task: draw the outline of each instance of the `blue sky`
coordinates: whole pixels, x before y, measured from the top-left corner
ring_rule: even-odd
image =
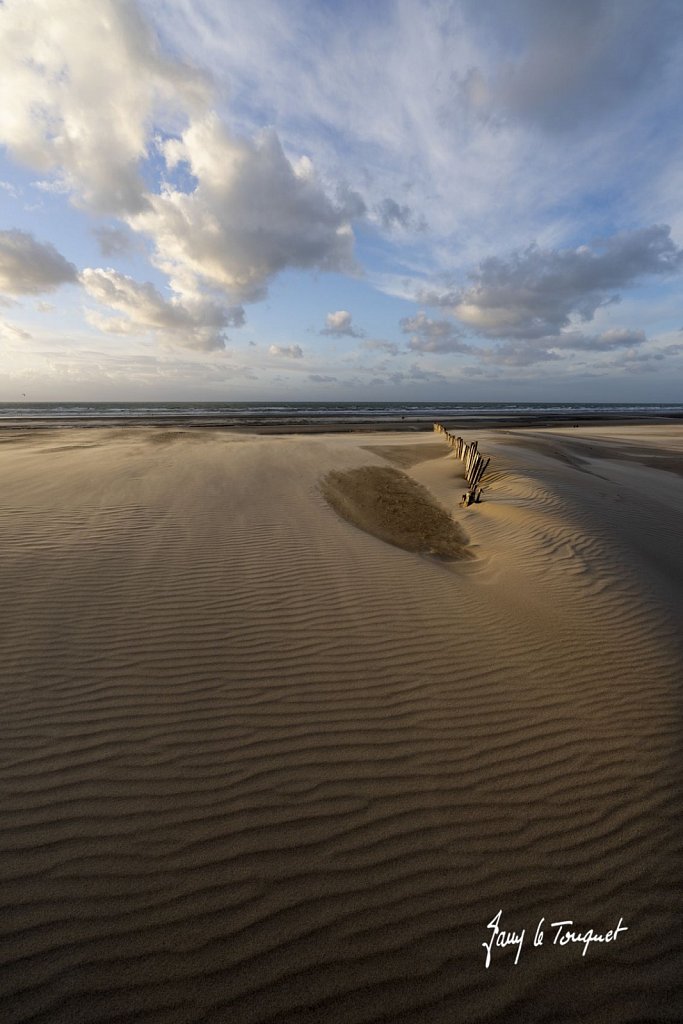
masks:
[[[6,0],[0,11],[0,305],[0,400],[132,399],[505,400],[680,401],[683,375],[683,204],[683,142],[680,135],[683,6],[676,0],[406,0],[334,3],[258,0]]]

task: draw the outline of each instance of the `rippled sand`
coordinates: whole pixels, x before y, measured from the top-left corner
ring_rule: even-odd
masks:
[[[364,435],[289,437],[134,428],[0,433],[0,1019],[3,1023],[356,1024],[371,1022],[640,1024],[683,1019],[680,913],[681,771],[683,427],[638,427],[472,434],[492,457],[483,504],[461,509],[462,467],[437,435]],[[453,516],[470,558],[449,562],[388,544],[337,515],[320,490],[327,474],[396,465]],[[613,930],[621,917],[628,930],[609,944],[553,946],[550,922],[573,919],[579,932]],[[521,950],[494,947],[486,969],[487,925],[501,909],[501,927],[525,933]],[[534,948],[533,932],[544,918],[545,943]]]

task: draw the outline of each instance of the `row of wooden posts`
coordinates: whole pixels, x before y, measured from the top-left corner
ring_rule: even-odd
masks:
[[[466,443],[461,437],[450,434],[442,424],[435,422],[433,426],[434,431],[444,435],[448,443],[454,451],[455,455],[463,461],[465,468],[465,476],[468,486],[468,491],[463,497],[462,502],[465,507],[473,503],[481,501],[481,489],[478,485],[482,478],[484,473],[490,462],[490,458],[482,455],[478,450],[478,442]]]

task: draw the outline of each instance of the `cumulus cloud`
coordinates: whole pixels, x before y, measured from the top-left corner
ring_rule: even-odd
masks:
[[[505,257],[492,256],[482,261],[476,271],[470,274],[471,286],[459,292],[452,290],[440,295],[433,293],[429,296],[433,303],[446,308],[476,333],[493,338],[539,338],[557,333],[570,325],[572,316],[589,322],[599,307],[618,300],[618,289],[631,285],[649,276],[664,276],[676,273],[683,267],[683,251],[676,246],[666,225],[656,225],[631,232],[618,234],[589,246],[560,250],[543,249],[535,244]]]
[[[189,193],[169,186],[159,195],[149,195],[148,208],[128,220],[133,227],[148,234],[155,242],[157,264],[171,276],[172,282],[186,282],[191,275],[223,287],[238,301],[262,299],[269,280],[287,267],[345,272],[354,271],[353,236],[346,203],[331,200],[317,181],[309,160],[293,163],[286,157],[275,131],[267,130],[255,142],[231,137],[214,114],[194,122],[181,137],[161,145],[169,169],[185,164],[198,184]]]
[[[644,373],[654,372],[661,368],[661,364],[666,358],[662,352],[641,353],[635,352],[627,352],[620,356],[612,365],[606,368],[613,370],[616,368],[622,369],[625,373],[637,375]]]
[[[644,331],[624,328],[613,328],[597,334],[588,334],[578,331],[568,331],[527,340],[511,341],[495,346],[475,350],[482,363],[486,364],[513,367],[525,367],[544,362],[561,360],[567,353],[576,352],[603,353],[627,350],[632,351],[648,342]]]
[[[62,284],[77,282],[77,273],[75,266],[69,262],[49,243],[40,243],[29,233],[18,230],[0,231],[0,291],[10,295],[33,294],[54,290]]]
[[[260,0],[257,19],[246,5],[196,2],[164,4],[165,31],[181,52],[206,63],[233,94],[249,99],[242,115],[255,121],[265,109],[287,146],[294,142],[312,155],[319,170],[332,177],[341,173],[364,194],[375,218],[387,195],[399,206],[409,203],[415,220],[424,215],[432,230],[470,258],[478,258],[496,237],[502,248],[518,247],[550,226],[561,230],[563,217],[583,217],[583,198],[595,199],[595,181],[600,180],[600,198],[617,220],[628,204],[629,217],[652,192],[652,173],[681,164],[674,143],[680,96],[681,24],[683,8],[677,0],[658,0],[656,17],[642,0],[486,0],[438,0],[420,5],[404,2],[384,6],[379,19],[373,4],[333,5]],[[648,217],[668,221],[678,208],[674,191],[667,208]],[[574,128],[570,146],[562,133]],[[442,267],[441,248],[431,250]],[[302,38],[306,40],[306,60],[301,59]]]
[[[45,172],[57,172],[58,180],[76,191],[79,200],[92,209],[109,212],[132,212],[145,207],[145,188],[137,165],[146,154],[151,119],[173,126],[180,112],[195,110],[207,95],[202,78],[180,63],[163,57],[152,31],[132,3],[109,0],[7,0],[0,7],[0,92],[13,100],[0,106],[0,140],[17,160]]]
[[[285,346],[280,346],[273,344],[269,346],[268,351],[270,355],[280,358],[297,359],[301,359],[303,356],[303,350],[299,345]]]
[[[133,2],[74,0],[8,0],[0,6],[0,89],[13,100],[0,108],[0,140],[16,159],[56,177],[38,184],[49,190],[71,189],[76,202],[98,212],[112,212],[153,240],[156,266],[169,274],[171,286],[182,301],[195,300],[205,283],[228,290],[233,301],[262,299],[271,278],[287,267],[354,271],[352,218],[364,215],[365,205],[360,195],[346,184],[329,195],[317,178],[308,156],[290,162],[273,130],[265,131],[255,140],[233,137],[209,107],[211,97],[207,79],[180,61],[163,56],[155,34]],[[167,177],[159,192],[149,188],[139,171],[155,146],[164,161]],[[121,254],[123,235],[102,228],[99,234],[105,255]]]
[[[361,347],[368,350],[372,350],[383,351],[392,356],[397,356],[399,353],[399,348],[397,344],[381,339],[370,339],[363,341]]]
[[[228,309],[206,298],[183,302],[176,298],[166,300],[151,283],[139,284],[131,278],[112,269],[88,269],[82,271],[81,280],[88,295],[102,305],[124,315],[120,317],[105,316],[91,310],[87,315],[90,323],[102,330],[110,333],[129,334],[151,332],[167,343],[204,351],[224,348],[226,338],[225,331],[230,326],[241,326],[244,322],[244,313],[241,307]]]
[[[613,328],[596,335],[587,335],[574,331],[564,332],[555,339],[547,339],[549,346],[551,347],[576,351],[609,351],[627,348],[632,348],[645,344],[647,340],[645,332],[641,330],[622,328]]]
[[[137,247],[137,241],[130,231],[125,228],[117,226],[102,225],[95,228],[93,232],[98,242],[102,256],[108,257],[124,256],[130,254]]]
[[[672,47],[682,45],[677,0],[661,0],[663,15],[651,18],[640,0],[595,0],[567,5],[563,0],[491,0],[483,14],[478,0],[440,0],[423,6],[416,38],[414,4],[398,3],[379,20],[369,5],[355,5],[351,14],[334,6],[261,0],[258,19],[244,5],[134,0],[0,0],[0,86],[13,100],[0,108],[0,138],[12,156],[34,167],[46,212],[58,211],[66,190],[80,206],[116,216],[126,226],[99,229],[101,251],[113,258],[127,255],[132,237],[169,279],[170,291],[106,270],[83,272],[92,321],[108,332],[147,332],[174,345],[218,350],[240,315],[228,304],[261,299],[278,272],[291,268],[356,272],[352,223],[361,216],[393,236],[366,246],[368,282],[414,300],[419,276],[431,270],[449,285],[418,296],[420,309],[440,309],[404,318],[402,344],[366,338],[346,310],[336,310],[322,332],[363,339],[355,348],[375,350],[385,373],[401,364],[383,357],[408,352],[425,366],[428,354],[471,353],[487,366],[521,366],[563,360],[565,365],[595,365],[649,347],[643,333],[624,328],[590,332],[585,326],[623,290],[652,275],[658,282],[681,268],[681,255],[665,227],[648,228],[570,249],[562,239],[589,238],[598,201],[601,223],[675,221],[677,191],[672,185],[659,205],[643,207],[643,195],[664,195],[659,175],[679,165],[667,126],[676,122],[680,86]],[[41,266],[49,288],[58,286],[39,260],[31,260],[25,287],[11,274],[12,294],[40,292]],[[270,354],[282,361],[304,358],[300,345],[272,346]],[[427,221],[433,232],[408,248],[404,237]],[[597,119],[627,102],[630,115],[599,124]],[[234,121],[230,128],[210,107],[223,111],[228,96]],[[211,80],[189,69],[182,56],[212,70]],[[4,200],[19,198],[15,186],[0,183]],[[251,138],[267,121],[279,127]],[[64,279],[74,281],[75,269],[68,263]],[[302,37],[312,42],[301,62]],[[559,132],[576,129],[569,145]],[[614,324],[613,310],[596,319]],[[541,244],[520,249],[534,236]]]
[[[364,331],[355,328],[352,324],[352,316],[350,312],[343,310],[327,313],[325,326],[320,332],[321,334],[335,336],[347,336],[359,338],[364,336]]]
[[[525,367],[544,362],[561,360],[566,353],[577,352],[598,353],[625,352],[625,359],[639,347],[645,345],[648,340],[644,331],[624,328],[613,328],[597,334],[588,334],[578,331],[568,331],[553,335],[517,341],[511,341],[495,346],[474,350],[483,364],[513,367]],[[645,355],[643,359],[652,358]]]
[[[466,353],[472,351],[472,347],[463,341],[461,331],[452,322],[445,320],[434,320],[427,317],[425,313],[421,312],[414,316],[400,319],[401,330],[405,333],[411,335],[408,345],[409,350],[420,352],[442,353]]]

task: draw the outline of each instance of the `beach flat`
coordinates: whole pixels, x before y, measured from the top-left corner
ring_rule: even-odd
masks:
[[[481,504],[462,509],[463,469],[438,434],[376,433],[295,437],[175,428],[3,430],[0,439],[0,701],[0,1017],[4,1023],[344,1022],[637,1022],[683,1020],[680,968],[680,768],[683,425],[492,430],[467,433],[492,458]],[[365,467],[404,475],[454,520],[463,547],[447,556],[401,547],[402,539],[359,527],[325,490],[331,474],[353,474]],[[592,930],[605,941],[562,940]]]

